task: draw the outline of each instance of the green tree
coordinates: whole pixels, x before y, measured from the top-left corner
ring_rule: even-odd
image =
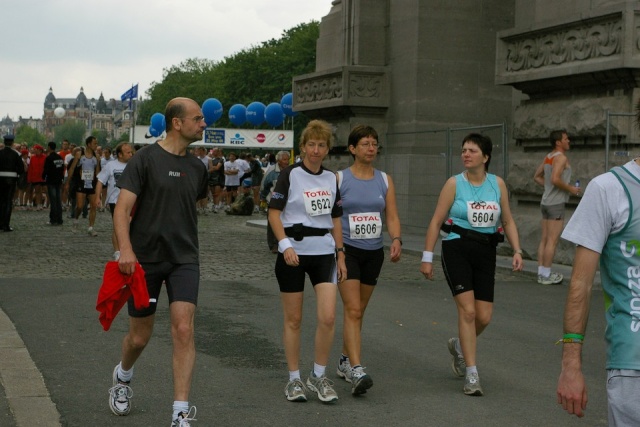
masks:
[[[122,142],[128,142],[129,140],[129,134],[130,133],[126,132],[122,134],[121,134],[119,138],[118,139],[116,144]]]
[[[109,143],[109,136],[107,131],[105,130],[97,129],[93,129],[91,133],[97,140],[98,141],[98,145],[102,147],[106,147],[110,146]]]
[[[69,120],[64,123],[54,128],[54,138],[55,142],[59,144],[65,139],[74,144],[79,145],[84,145],[84,137],[86,130],[85,126],[83,123],[71,120]]]
[[[16,142],[26,142],[30,146],[37,144],[44,146],[45,142],[45,136],[36,130],[27,125],[23,125],[18,127],[15,134],[15,138]]]
[[[210,97],[216,98],[222,103],[224,110],[223,116],[215,125],[219,127],[229,126],[228,111],[231,106],[237,103],[247,105],[254,101],[260,101],[266,105],[272,102],[279,102],[283,95],[292,91],[292,80],[294,76],[309,73],[315,71],[316,51],[316,42],[319,36],[319,23],[315,20],[284,31],[280,39],[272,39],[234,54],[219,62],[198,58],[190,59],[164,70],[162,82],[153,82],[146,93],[148,98],[139,104],[137,123],[142,125],[149,124],[151,115],[157,112],[163,112],[167,102],[177,96],[190,97],[200,104]],[[299,132],[309,120],[301,113],[294,121],[295,132]]]

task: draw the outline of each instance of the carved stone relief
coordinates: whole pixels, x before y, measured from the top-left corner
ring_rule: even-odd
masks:
[[[622,49],[623,25],[621,15],[611,19],[587,25],[568,25],[565,29],[523,36],[515,36],[507,38],[507,55],[506,72],[516,72],[580,61],[584,61],[602,57],[607,57],[621,54]],[[640,38],[636,44],[640,47]]]

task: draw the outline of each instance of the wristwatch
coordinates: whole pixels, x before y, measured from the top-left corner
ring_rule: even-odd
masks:
[[[403,242],[401,237],[399,236],[392,238],[392,244],[393,242],[393,241],[398,240],[400,243],[402,247],[403,243]]]
[[[345,247],[339,247],[341,248],[337,248],[335,249],[336,255],[339,251],[340,252],[346,253]]]

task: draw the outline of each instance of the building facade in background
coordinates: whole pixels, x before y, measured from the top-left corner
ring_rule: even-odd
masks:
[[[87,130],[87,136],[94,130],[105,131],[109,139],[117,139],[124,133],[128,133],[131,127],[133,114],[129,107],[129,103],[111,98],[107,101],[101,93],[98,99],[93,98],[88,99],[82,87],[78,95],[74,98],[56,98],[51,87],[44,101],[43,120],[43,133],[48,140],[54,137],[54,128],[68,121],[81,122]],[[63,108],[65,114],[61,117],[56,116],[55,112],[57,108]]]
[[[444,2],[439,0],[332,0],[330,13],[321,19],[315,72],[293,78],[294,109],[314,118],[324,118],[334,126],[337,147],[346,147],[349,130],[359,123],[375,126],[380,135],[379,166],[394,177],[403,231],[424,233],[445,179],[463,169],[458,157],[463,136],[472,131],[485,133],[495,142],[490,171],[506,178],[525,250],[535,257],[539,231],[539,204],[541,192],[532,179],[535,169],[550,146],[548,140],[551,129],[566,129],[571,139],[571,159],[573,174],[584,186],[593,177],[640,154],[640,137],[633,118],[640,96],[640,3],[636,0],[520,0],[489,1],[461,0]],[[327,160],[334,170],[348,166],[352,159],[338,150]],[[556,261],[568,262],[567,253],[560,246]],[[569,203],[575,206],[580,199],[572,198]]]

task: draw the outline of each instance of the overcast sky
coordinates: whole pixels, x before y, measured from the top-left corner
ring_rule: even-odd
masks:
[[[3,5],[0,38],[3,46],[0,50],[0,116],[42,118],[44,100],[51,86],[55,96],[61,98],[76,98],[82,86],[87,98],[98,98],[103,92],[105,99],[118,98],[133,84],[139,83],[139,92],[143,97],[153,81],[161,82],[164,69],[190,58],[221,60],[241,50],[281,36],[282,32],[299,24],[320,19],[329,13],[333,0],[17,0]],[[260,100],[266,104],[273,100]]]

